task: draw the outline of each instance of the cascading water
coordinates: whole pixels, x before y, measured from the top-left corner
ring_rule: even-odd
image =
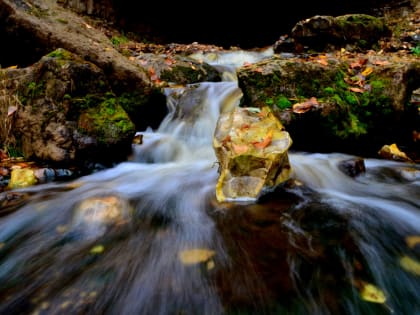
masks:
[[[169,114],[158,129],[141,132],[142,144],[133,146],[133,153],[129,160],[115,167],[66,183],[51,183],[15,191],[28,196],[23,203],[0,220],[0,314],[151,314],[155,315],[184,314],[321,314],[383,314],[420,315],[420,168],[415,165],[371,159],[365,159],[366,172],[353,179],[339,170],[340,162],[354,157],[341,154],[310,154],[295,152],[288,153],[294,176],[301,184],[278,187],[254,202],[242,203],[216,203],[215,192],[218,169],[212,145],[212,137],[219,113],[237,106],[242,95],[235,80],[225,82],[193,84],[184,88],[167,90]]]

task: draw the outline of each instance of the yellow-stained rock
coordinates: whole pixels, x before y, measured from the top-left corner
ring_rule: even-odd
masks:
[[[412,162],[412,161],[406,154],[406,153],[401,151],[395,143],[394,143],[390,145],[384,145],[378,152],[379,156],[386,159],[398,161],[408,162]]]
[[[216,196],[218,201],[255,199],[264,187],[271,187],[279,184],[289,179],[291,170],[287,152],[292,143],[290,136],[281,123],[268,108],[239,107],[230,112],[221,114],[218,121],[214,135],[213,146],[220,165],[219,170],[220,174],[216,188]]]
[[[11,177],[8,186],[8,188],[13,189],[22,188],[26,187],[31,186],[37,183],[37,179],[35,175],[34,170],[29,168],[14,168],[11,173]]]

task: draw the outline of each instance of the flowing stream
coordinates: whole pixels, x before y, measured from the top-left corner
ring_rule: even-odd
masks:
[[[212,146],[212,137],[219,114],[238,105],[242,94],[230,69],[236,65],[230,61],[216,65],[226,70],[226,81],[215,83],[201,83],[167,90],[169,113],[156,131],[150,129],[138,132],[143,144],[133,145],[133,153],[127,161],[116,166],[69,182],[45,184],[17,190],[27,198],[9,214],[0,218],[0,314],[128,314],[157,315],[288,314],[292,315],[379,314],[420,315],[420,169],[418,165],[365,158],[366,172],[353,178],[340,171],[340,163],[357,157],[341,154],[313,154],[289,151],[289,158],[297,184],[278,187],[255,201],[219,203],[215,200],[215,187],[218,176],[218,166]]]

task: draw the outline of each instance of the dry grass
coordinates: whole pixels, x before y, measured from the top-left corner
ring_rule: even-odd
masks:
[[[15,118],[17,112],[21,106],[21,104],[16,94],[14,84],[10,82],[10,80],[7,75],[7,70],[0,69],[0,133],[1,149],[10,156],[18,155],[17,145],[15,136],[13,134],[13,126]]]

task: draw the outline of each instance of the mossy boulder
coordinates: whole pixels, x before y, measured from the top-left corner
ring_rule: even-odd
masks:
[[[298,50],[313,51],[322,52],[335,50],[343,48],[360,51],[364,51],[370,49],[377,49],[380,47],[379,42],[382,38],[388,38],[392,35],[390,30],[383,19],[365,14],[347,14],[342,16],[332,17],[334,16],[317,15],[307,19],[299,21],[292,29],[291,35]],[[275,50],[280,51],[282,46],[278,46]]]
[[[413,58],[404,58],[388,61],[387,57],[369,56],[336,53],[329,55],[315,55],[305,58],[298,57],[290,58],[275,57],[255,64],[242,67],[238,71],[239,86],[244,94],[241,105],[257,107],[270,106],[291,135],[294,141],[293,149],[306,151],[325,152],[339,151],[372,156],[376,156],[378,150],[385,144],[397,142],[405,149],[415,151],[417,144],[413,142],[412,132],[418,130],[419,117],[418,106],[410,101],[411,95],[418,86],[420,75],[420,60]],[[307,110],[301,111],[302,106],[307,106]]]
[[[14,91],[21,103],[14,114],[13,133],[17,139],[17,143],[26,158],[65,164],[79,164],[89,161],[102,162],[106,163],[125,159],[131,150],[131,141],[135,131],[135,126],[119,103],[117,98],[112,91],[102,70],[95,65],[63,49],[57,49],[49,54],[33,65],[21,71],[24,76],[19,78]]]

